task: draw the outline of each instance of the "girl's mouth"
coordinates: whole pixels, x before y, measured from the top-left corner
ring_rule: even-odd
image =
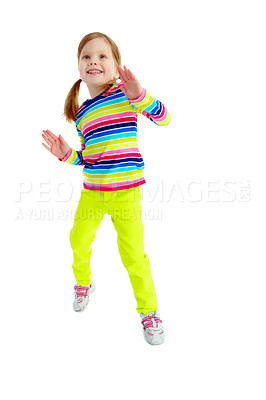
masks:
[[[90,70],[86,72],[89,74],[94,75],[104,73],[102,71],[96,70]]]

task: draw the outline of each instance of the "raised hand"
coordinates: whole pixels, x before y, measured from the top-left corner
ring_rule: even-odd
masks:
[[[43,142],[42,144],[45,148],[51,152],[52,154],[61,159],[67,154],[70,149],[69,145],[67,143],[62,137],[59,133],[59,137],[58,137],[50,131],[48,130],[43,130],[44,134],[42,134],[42,136],[46,142],[50,147],[46,146]]]
[[[130,101],[138,98],[142,93],[143,89],[140,84],[136,77],[135,77],[131,71],[124,66],[125,70],[120,66],[118,66],[118,70],[120,77],[121,80],[123,84],[120,88]]]

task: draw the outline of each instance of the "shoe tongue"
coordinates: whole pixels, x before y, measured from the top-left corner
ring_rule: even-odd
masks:
[[[150,312],[146,314],[146,316],[150,316],[156,314],[154,312]]]

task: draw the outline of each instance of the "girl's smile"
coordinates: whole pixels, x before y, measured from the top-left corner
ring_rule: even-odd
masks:
[[[90,69],[86,72],[89,74],[93,75],[97,75],[102,73],[103,72],[98,69]]]

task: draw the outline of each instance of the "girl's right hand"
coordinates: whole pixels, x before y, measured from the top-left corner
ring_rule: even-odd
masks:
[[[62,137],[59,133],[59,137],[58,137],[50,131],[48,130],[43,130],[44,134],[42,134],[42,136],[46,142],[50,147],[47,146],[43,143],[42,143],[44,147],[52,153],[52,154],[61,159],[63,159],[70,149],[69,145],[67,143]]]

